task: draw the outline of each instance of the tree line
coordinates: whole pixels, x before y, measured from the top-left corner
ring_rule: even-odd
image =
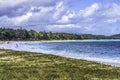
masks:
[[[60,33],[46,32],[45,31],[41,32],[37,32],[34,30],[29,30],[29,31],[25,29],[19,28],[21,29],[17,29],[5,28],[0,28],[0,40],[16,40],[14,41],[21,40],[27,40],[31,41],[36,40],[74,40],[89,39],[110,39],[114,37],[109,36],[99,35],[85,34],[78,34],[64,33]]]

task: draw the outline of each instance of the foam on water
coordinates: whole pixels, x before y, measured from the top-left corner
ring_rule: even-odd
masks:
[[[98,41],[92,40],[94,41],[86,41],[88,40],[81,41],[77,41],[73,40],[75,41],[57,41],[47,42],[49,41],[45,42],[11,42],[8,44],[1,44],[0,47],[2,49],[7,49],[23,51],[37,52],[40,53],[51,54],[67,57],[79,59],[89,60],[90,61],[94,61],[107,64],[111,64],[118,65],[120,66],[120,55],[119,53],[120,49],[118,43],[114,44],[112,43],[116,42],[120,43],[120,41],[119,40],[109,41],[110,40],[106,41],[102,40]],[[110,43],[105,44],[105,42],[112,42]],[[100,44],[103,44],[104,41],[104,45],[104,46]],[[99,44],[96,42],[100,42]],[[88,43],[89,42],[91,43]],[[114,46],[116,47],[113,47]]]

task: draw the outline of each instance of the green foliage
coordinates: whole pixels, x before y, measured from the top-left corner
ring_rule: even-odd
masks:
[[[44,54],[28,52],[11,51],[9,50],[0,50],[0,79],[3,80],[120,80],[120,67],[118,67],[107,65],[102,64],[88,61],[83,60],[79,60],[68,58],[61,57],[57,56]]]
[[[113,39],[111,38],[115,39],[120,38],[120,36],[114,37],[116,36],[109,36],[99,35],[85,34],[77,34],[63,33],[59,33],[45,32],[46,31],[42,32],[37,32],[33,30],[28,31],[24,29],[20,28],[21,29],[16,29],[4,28],[0,28],[0,40],[74,40],[89,39]]]

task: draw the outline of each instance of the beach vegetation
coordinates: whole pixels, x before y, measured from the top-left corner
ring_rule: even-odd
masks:
[[[0,50],[0,80],[120,80],[120,67],[119,67],[108,65],[103,64],[89,61],[84,60],[80,60],[69,58],[62,57],[49,54],[36,53],[32,52],[17,51],[7,50]]]
[[[61,33],[63,32],[59,33],[48,32],[42,31],[43,32],[38,32],[34,30],[26,30],[21,28],[19,29],[2,28],[0,28],[0,40],[4,40],[2,41],[7,40],[11,41],[9,40],[14,41],[12,40],[16,41],[20,40],[18,41],[32,41],[47,40],[76,40],[91,39],[119,39],[120,37],[116,36],[117,35],[113,36],[109,36],[99,35],[85,34],[80,34],[66,33]]]

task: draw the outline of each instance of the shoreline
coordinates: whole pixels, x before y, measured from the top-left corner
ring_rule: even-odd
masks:
[[[90,57],[89,57],[85,59],[86,58],[73,57],[68,55],[68,56],[61,55],[59,54],[51,53],[40,51],[33,51],[35,50],[31,51],[33,50],[30,51],[29,49],[27,50],[21,49],[23,48],[19,49],[16,48],[12,49],[14,48],[8,49],[10,48],[5,48],[5,47],[7,44],[12,44],[13,42],[15,47],[17,43],[17,47],[18,45],[18,43],[25,43],[34,42],[32,43],[41,42],[66,42],[66,41],[67,40],[63,41],[64,40],[60,41],[62,40],[58,41],[2,41],[2,45],[3,45],[1,48],[1,49],[8,50],[21,51],[33,52],[37,53],[50,54],[59,56],[63,57],[76,59],[81,60],[87,60],[88,61],[100,63],[109,65],[116,66],[120,67],[120,63],[116,63],[116,61],[114,62],[115,61],[111,62],[110,63],[109,59],[105,59],[105,62],[103,59],[95,57],[90,59]],[[73,42],[77,40],[68,40],[67,42],[71,41],[73,41]],[[80,41],[79,39],[78,41]],[[99,41],[101,41],[100,39]],[[87,41],[88,41],[88,40],[87,39]],[[5,44],[6,45],[4,45],[4,44]],[[10,46],[11,45],[9,45],[9,46]],[[100,59],[101,59],[101,60],[100,61]],[[108,63],[108,61],[109,61],[109,62]]]
[[[86,39],[82,40],[45,40],[33,41],[0,41],[0,44],[3,43],[16,42],[72,42],[77,41],[82,42],[86,42],[89,41],[87,42],[98,41],[98,42],[101,41],[99,42],[106,41],[104,42],[111,41],[120,41],[120,39]]]
[[[50,54],[38,52],[25,51],[16,50],[8,49],[0,49],[1,52],[1,50],[6,51],[13,51],[20,52],[33,53],[45,55],[50,55],[64,58],[72,59],[76,60],[80,60],[89,62],[93,63],[91,62],[96,63],[98,63],[99,64],[111,66],[116,67],[120,67],[120,65],[117,65],[105,63],[94,61],[84,59],[80,59],[69,57],[62,56],[58,55]]]
[[[58,55],[45,53],[40,52],[28,51],[15,50],[9,49],[0,49],[1,50],[12,51],[25,52],[30,53],[34,53],[46,55],[51,55],[60,57],[73,59],[76,60],[82,60],[90,62],[99,63],[97,64],[107,65],[115,67],[120,67],[120,65],[107,63],[108,62],[104,63],[99,61],[92,60],[82,59],[71,57],[69,57]]]

